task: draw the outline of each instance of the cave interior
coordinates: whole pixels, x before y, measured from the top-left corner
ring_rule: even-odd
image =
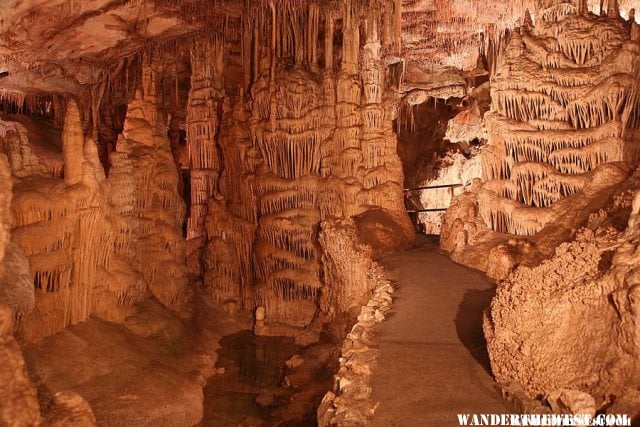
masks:
[[[640,424],[640,31],[636,0],[75,0],[0,0],[0,426],[267,426],[456,425],[461,412],[606,416],[623,425]]]

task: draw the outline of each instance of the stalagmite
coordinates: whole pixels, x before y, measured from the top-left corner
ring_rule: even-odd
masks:
[[[84,160],[83,150],[84,148],[84,142],[82,126],[80,116],[80,112],[76,103],[74,100],[70,100],[67,106],[62,137],[64,164],[64,180],[67,185],[74,185],[79,183],[82,177],[82,164]]]

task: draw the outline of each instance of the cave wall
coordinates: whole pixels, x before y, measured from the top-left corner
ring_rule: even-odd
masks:
[[[264,28],[270,37],[263,41],[249,26],[245,27],[246,61],[252,65],[247,93],[250,97],[226,100],[218,145],[224,161],[219,193],[209,201],[204,281],[215,299],[229,307],[264,308],[268,322],[305,326],[312,321],[318,310],[323,287],[328,286],[323,277],[322,250],[317,238],[322,222],[331,218],[349,218],[373,209],[380,209],[388,213],[405,230],[397,239],[396,246],[410,239],[409,225],[403,208],[402,169],[395,147],[397,142],[392,127],[394,94],[386,88],[378,28],[380,16],[370,13],[366,15],[358,5],[348,2],[337,10],[314,3],[305,8],[263,12],[252,24]],[[336,25],[342,28],[342,45],[334,46]],[[335,51],[343,60],[334,63]]]
[[[60,147],[52,143],[45,150],[41,141],[30,141],[23,127],[15,123],[6,126],[2,149],[10,157],[14,186],[14,199],[12,205],[12,242],[28,264],[31,286],[35,291],[35,308],[22,309],[17,327],[20,336],[28,342],[53,334],[69,325],[84,321],[93,313],[107,320],[123,321],[132,306],[152,295],[175,312],[187,315],[186,248],[181,229],[184,213],[184,204],[178,191],[178,176],[166,133],[157,95],[157,72],[152,68],[153,58],[148,58],[142,70],[141,86],[128,107],[124,130],[111,157],[111,174],[107,180],[94,139],[85,136],[80,109],[74,99],[67,102]],[[59,159],[63,167],[51,169],[52,159]],[[9,284],[14,291],[26,281],[22,280]],[[34,144],[40,151],[33,150]]]
[[[491,111],[485,116],[490,141],[482,153],[482,185],[456,199],[445,216],[441,244],[456,260],[487,271],[490,251],[495,248],[504,264],[496,273],[501,279],[519,261],[531,262],[551,254],[554,247],[571,236],[577,226],[585,221],[589,213],[602,207],[615,186],[627,178],[637,161],[637,94],[634,81],[638,60],[637,40],[638,26],[633,22],[624,20],[612,10],[610,16],[579,13],[573,3],[560,3],[537,13],[535,26],[529,17],[522,27],[515,31],[496,65],[491,91]]]
[[[53,119],[62,128],[56,137],[36,138],[17,122],[5,122],[0,147],[10,157],[15,188],[13,240],[28,262],[35,294],[35,309],[27,308],[17,328],[25,341],[35,341],[94,315],[120,323],[135,311],[135,305],[151,297],[185,318],[190,315],[193,287],[203,285],[207,295],[230,311],[263,307],[268,324],[306,327],[319,315],[366,300],[368,289],[360,289],[361,297],[346,302],[325,296],[343,294],[329,288],[340,286],[336,280],[324,280],[323,249],[318,237],[324,221],[356,217],[365,240],[383,246],[386,252],[400,247],[413,237],[404,207],[402,166],[397,154],[393,124],[399,89],[390,82],[384,59],[396,39],[383,30],[395,8],[393,3],[375,11],[357,2],[346,1],[338,4],[313,2],[303,7],[291,4],[282,9],[260,3],[249,8],[246,15],[228,25],[226,33],[197,34],[117,62],[103,77],[108,80],[85,86],[77,97],[55,98]],[[190,72],[188,96],[181,87],[185,70]],[[167,54],[176,48],[190,52],[186,66],[184,56]],[[186,139],[186,162],[181,148],[181,129]],[[188,193],[180,174],[188,173]]]

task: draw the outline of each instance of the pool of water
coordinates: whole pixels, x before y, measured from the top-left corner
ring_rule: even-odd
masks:
[[[216,367],[225,369],[224,374],[211,376],[204,390],[204,420],[201,426],[237,426],[314,425],[309,420],[296,422],[280,422],[272,415],[276,409],[281,408],[288,403],[290,394],[284,384],[286,366],[285,362],[295,354],[302,352],[303,348],[295,343],[293,339],[286,337],[272,337],[256,336],[249,330],[222,338],[220,342],[222,347],[218,352]],[[314,407],[308,409],[314,412]]]

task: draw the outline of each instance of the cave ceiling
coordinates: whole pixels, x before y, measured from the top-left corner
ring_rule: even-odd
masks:
[[[0,88],[4,91],[27,92],[50,92],[78,94],[84,85],[93,85],[101,82],[106,73],[116,71],[123,61],[150,47],[159,46],[175,51],[176,43],[202,32],[225,37],[226,60],[231,70],[242,65],[241,53],[238,48],[244,23],[253,16],[265,13],[271,3],[277,8],[293,8],[306,6],[306,1],[295,0],[105,0],[3,0],[0,9]],[[402,3],[402,46],[399,51],[387,53],[388,63],[404,59],[408,91],[419,87],[437,92],[439,84],[450,85],[463,78],[458,71],[471,72],[477,68],[478,52],[491,40],[496,41],[521,18],[526,10],[534,11],[543,3],[549,3],[554,0],[503,0],[488,2],[481,0],[352,0],[371,4],[371,11],[377,2]],[[327,0],[318,2],[322,11],[338,11],[344,1]],[[639,0],[621,0],[621,13],[626,16]],[[601,0],[589,0],[589,7],[596,12],[600,7]]]

